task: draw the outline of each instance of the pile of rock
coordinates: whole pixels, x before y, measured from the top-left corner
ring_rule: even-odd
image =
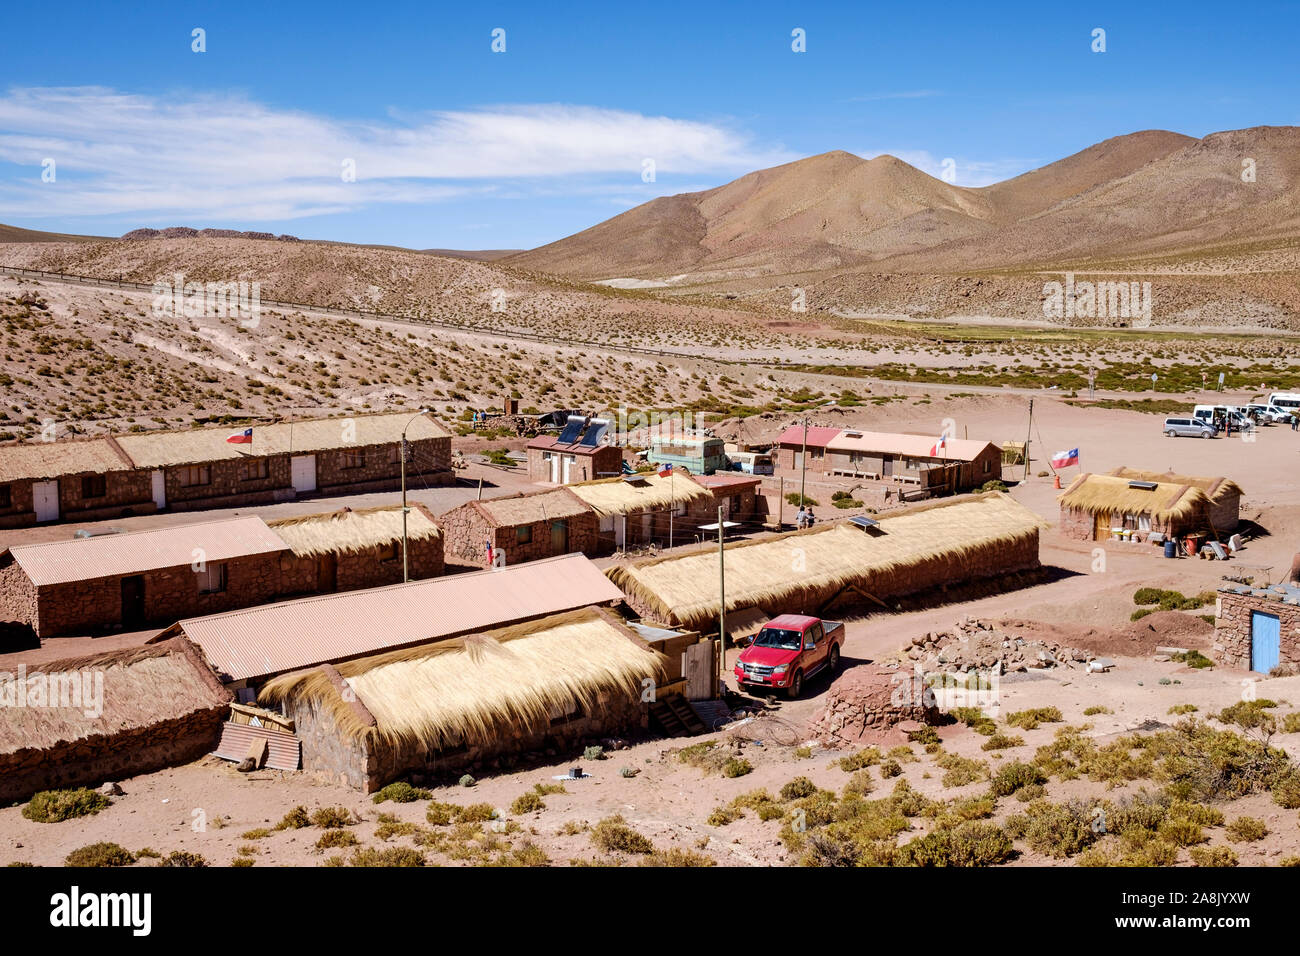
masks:
[[[1097,657],[1090,651],[1052,641],[1029,640],[1002,632],[991,622],[966,619],[947,632],[928,632],[915,638],[900,651],[898,662],[900,666],[910,661],[920,665],[924,672],[964,673],[971,670],[994,671],[1001,673],[1060,667],[1085,667]]]
[[[810,725],[811,734],[825,746],[856,745],[866,742],[879,742],[895,735],[901,738],[905,732],[939,720],[939,711],[931,698],[928,707],[924,693],[913,693],[909,681],[900,681],[898,670],[872,665],[863,665],[846,670],[828,689],[826,706]]]

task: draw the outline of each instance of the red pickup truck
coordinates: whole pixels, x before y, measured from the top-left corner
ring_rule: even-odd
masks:
[[[833,673],[839,670],[844,634],[844,624],[809,616],[787,614],[776,617],[761,628],[738,658],[734,671],[738,683],[743,687],[784,689],[791,699],[799,696],[806,680],[823,669],[828,669]]]

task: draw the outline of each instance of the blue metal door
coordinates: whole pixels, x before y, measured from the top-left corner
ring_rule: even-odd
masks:
[[[1267,673],[1280,662],[1280,621],[1278,617],[1258,612],[1252,612],[1251,625],[1251,669],[1256,672]]]

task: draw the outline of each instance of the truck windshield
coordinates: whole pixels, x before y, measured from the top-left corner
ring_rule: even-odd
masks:
[[[801,632],[793,630],[765,627],[759,632],[754,641],[754,646],[787,650],[799,650],[801,646]]]

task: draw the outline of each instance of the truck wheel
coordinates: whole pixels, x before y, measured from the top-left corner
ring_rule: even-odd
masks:
[[[837,673],[840,665],[840,654],[838,646],[833,644],[829,652],[828,667],[832,674]]]
[[[1171,438],[1176,436],[1176,432],[1172,429],[1165,432],[1166,436]]]
[[[790,699],[794,699],[799,697],[802,691],[803,679],[802,671],[797,671],[793,677],[787,693]]]

